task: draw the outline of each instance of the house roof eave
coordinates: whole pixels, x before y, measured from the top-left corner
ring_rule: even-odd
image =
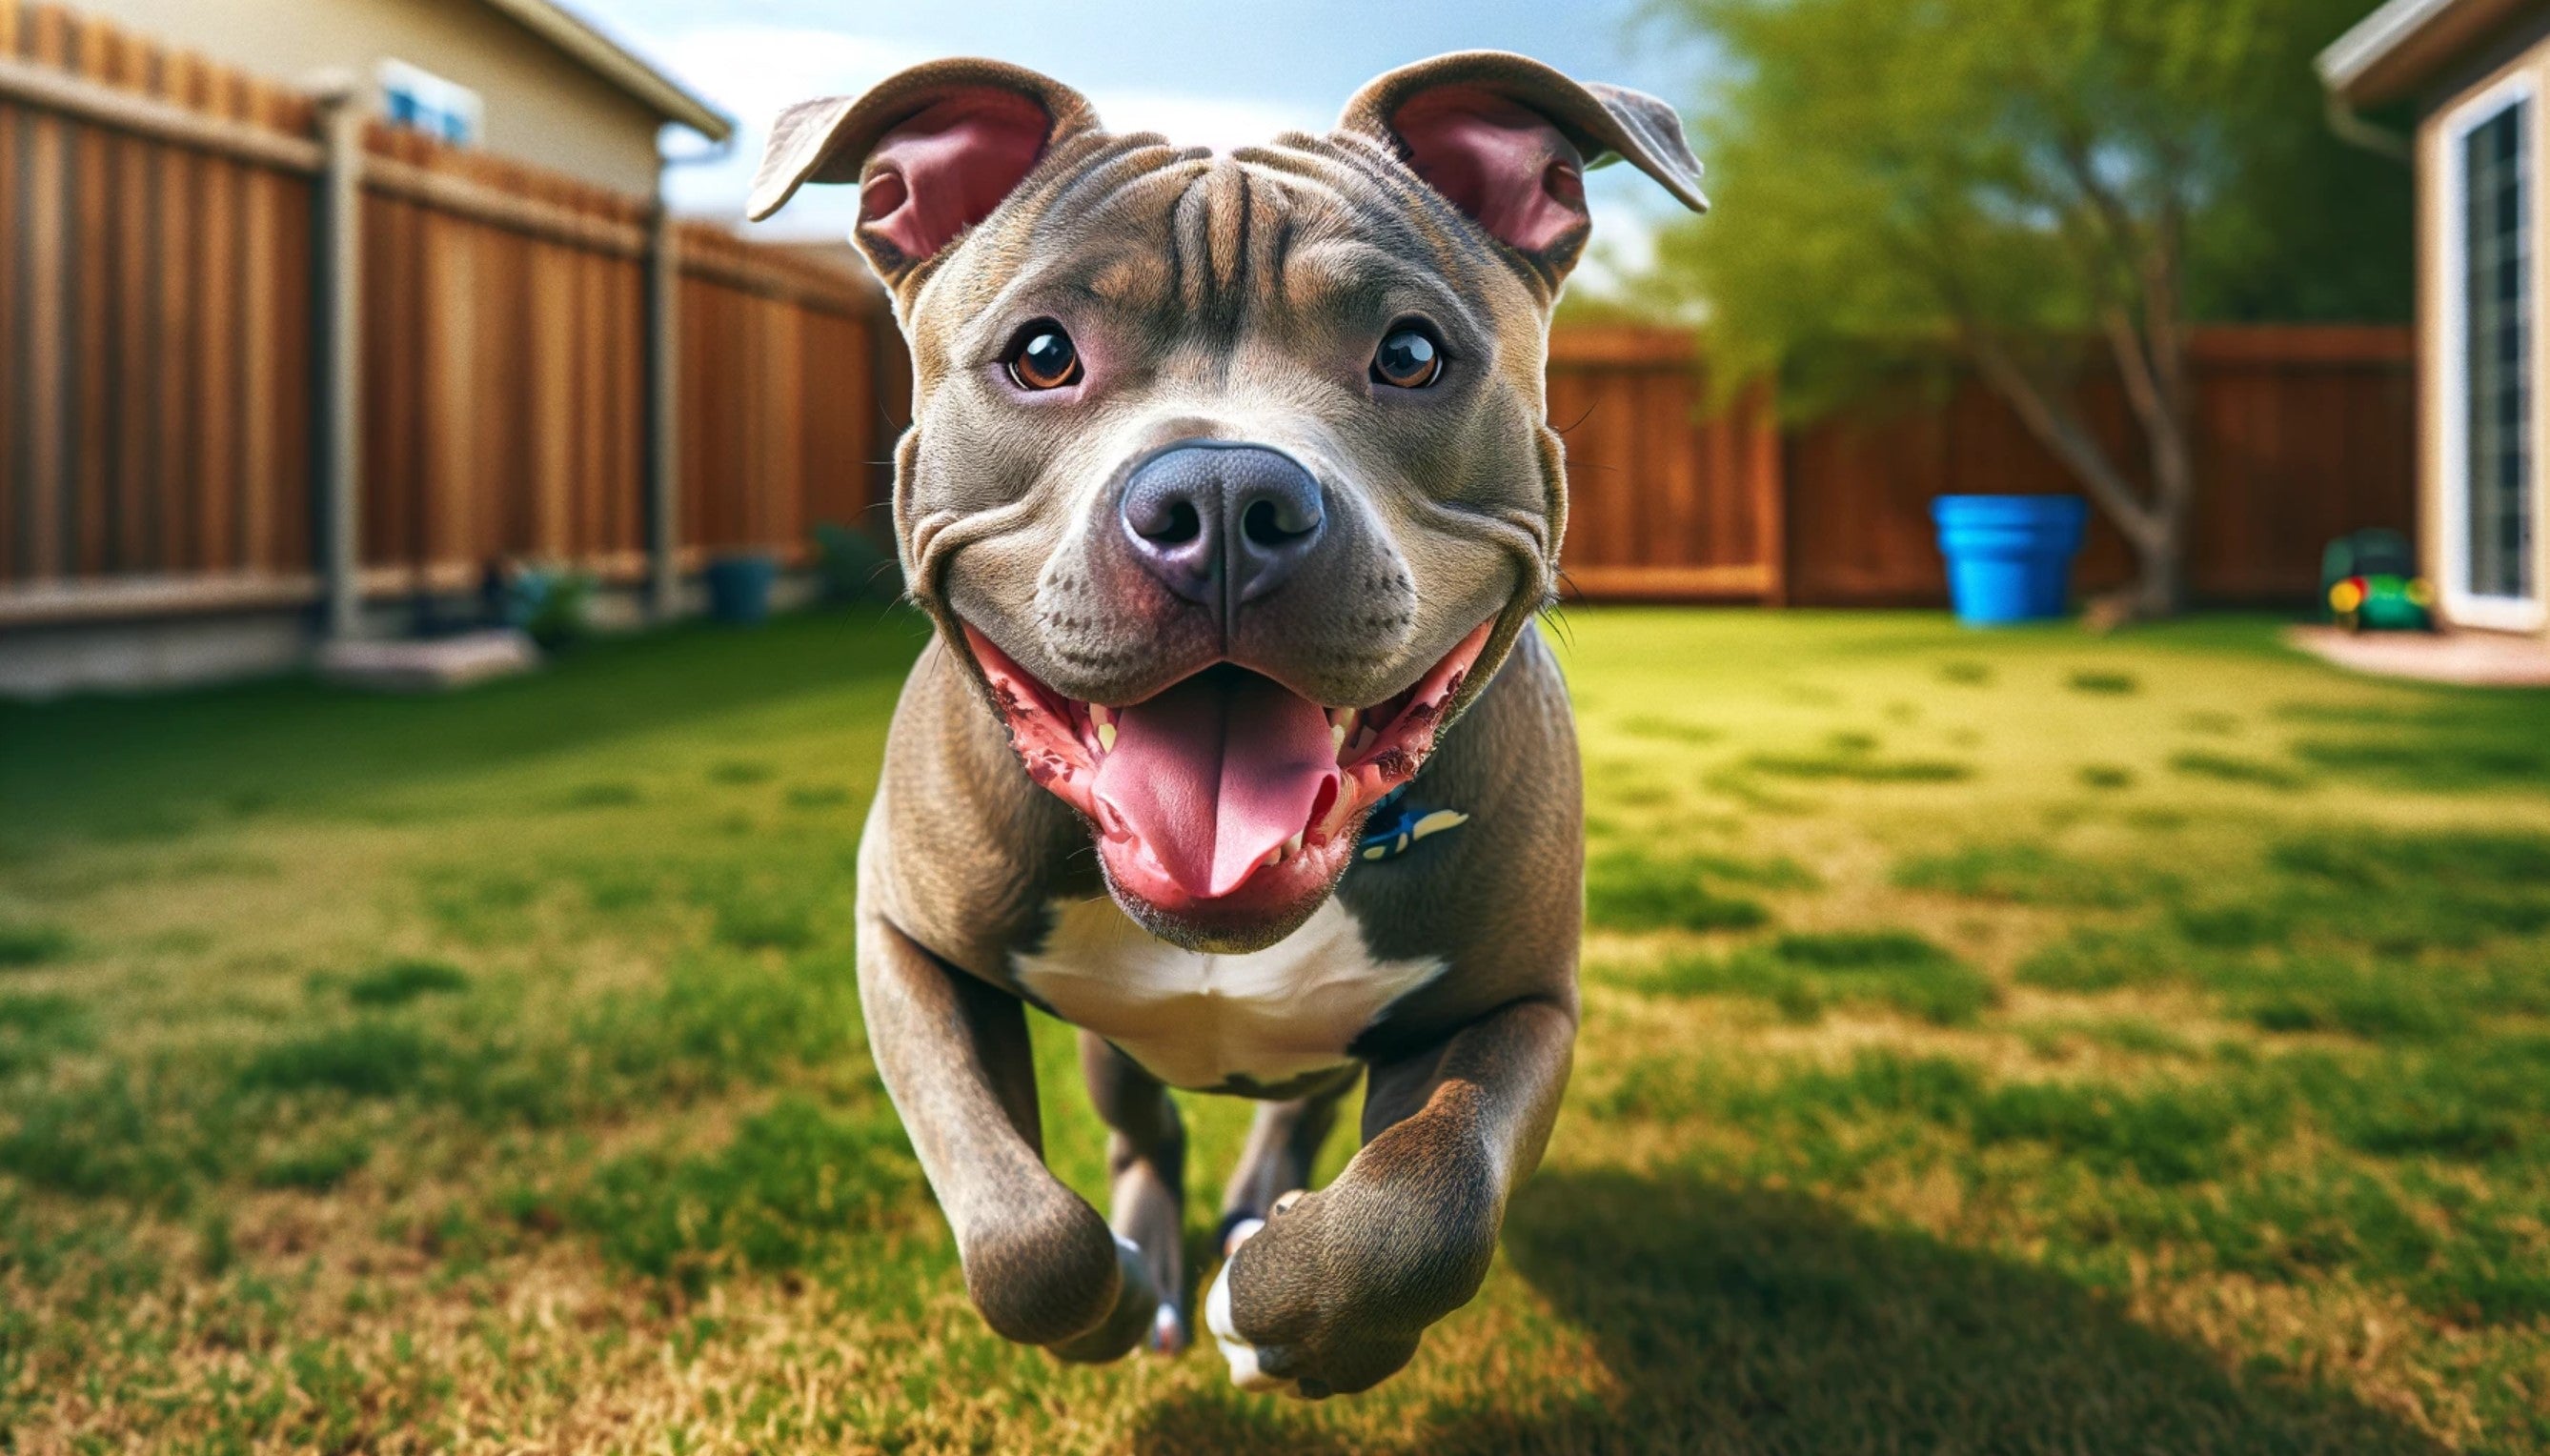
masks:
[[[550,0],[481,0],[485,4],[519,24],[670,122],[685,126],[715,143],[725,143],[735,134],[736,121],[577,15]]]
[[[2326,91],[2348,106],[2378,106],[2405,98],[2465,46],[2521,9],[2527,0],[2389,0],[2319,52],[2314,65]]]

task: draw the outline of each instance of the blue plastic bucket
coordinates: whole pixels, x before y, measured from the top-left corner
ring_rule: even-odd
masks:
[[[766,620],[778,567],[774,557],[761,554],[743,554],[713,559],[706,571],[712,617],[719,623],[736,626],[754,626]]]
[[[2087,519],[2087,502],[2073,496],[1944,496],[1933,501],[1933,515],[1947,567],[1952,602],[1958,619],[1970,626],[1991,626],[2058,618],[2066,613],[2071,562],[2081,543]]]

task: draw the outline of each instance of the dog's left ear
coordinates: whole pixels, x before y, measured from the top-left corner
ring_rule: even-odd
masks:
[[[1701,170],[1675,110],[1656,98],[1624,88],[1575,81],[1540,62],[1503,51],[1467,51],[1440,56],[1387,73],[1368,84],[1347,104],[1339,129],[1378,138],[1393,147],[1424,181],[1492,236],[1561,275],[1575,262],[1591,227],[1581,173],[1616,158],[1628,160],[1696,212],[1709,206],[1700,188]]]
[[[900,72],[859,97],[836,97],[791,106],[775,122],[750,193],[746,215],[756,222],[774,214],[806,183],[858,183],[862,190],[860,220],[853,237],[881,277],[895,288],[995,210],[1057,142],[1098,125],[1093,109],[1082,95],[1039,73],[996,60],[961,58],[929,62]]]

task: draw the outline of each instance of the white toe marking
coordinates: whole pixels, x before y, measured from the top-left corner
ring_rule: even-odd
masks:
[[[1259,1367],[1257,1348],[1237,1332],[1232,1322],[1228,1290],[1229,1262],[1226,1261],[1219,1270],[1206,1300],[1206,1321],[1227,1365],[1231,1382],[1238,1388],[1255,1393],[1293,1392],[1295,1383],[1264,1373]]]
[[[1171,1355],[1182,1353],[1188,1344],[1188,1334],[1183,1320],[1173,1303],[1164,1302],[1156,1308],[1151,1333],[1150,1346],[1158,1353]]]

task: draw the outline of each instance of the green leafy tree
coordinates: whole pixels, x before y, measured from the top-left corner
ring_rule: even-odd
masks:
[[[2128,615],[2165,616],[2183,605],[2186,528],[2199,482],[2191,435],[2190,325],[2211,319],[2403,318],[2412,284],[2409,175],[2399,162],[2349,149],[2328,134],[2310,60],[2370,0],[1659,0],[1663,24],[1704,42],[1716,58],[1714,92],[1696,116],[1699,149],[1711,169],[1714,216],[1663,235],[1650,289],[1706,318],[1716,375],[1728,390],[1774,375],[1793,414],[1827,411],[1946,345],[2007,401],[2118,529],[2137,556],[2137,581],[2115,605]],[[2079,412],[2079,378],[2090,368],[2112,369],[2130,405],[2140,447],[2119,453],[2101,441]]]

